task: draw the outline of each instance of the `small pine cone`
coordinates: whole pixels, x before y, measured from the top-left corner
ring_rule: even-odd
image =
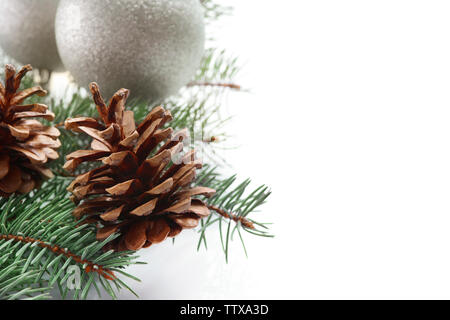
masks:
[[[34,87],[18,92],[22,80],[26,73],[32,70],[30,65],[25,66],[17,73],[13,65],[5,65],[5,84],[0,83],[0,196],[8,197],[15,193],[27,193],[40,186],[43,178],[49,178],[53,176],[51,171],[44,166],[50,160],[58,159],[59,155],[55,150],[61,146],[58,138],[60,134],[59,130],[54,127],[44,125],[34,118],[40,118],[51,121],[54,119],[54,114],[48,111],[48,106],[41,104],[22,104],[25,99],[33,95],[45,96],[47,92],[40,87]]]
[[[125,111],[125,104],[129,94],[129,90],[121,89],[114,95],[107,106],[100,94],[97,84],[93,83],[89,86],[101,120],[85,117],[68,119],[65,124],[66,128],[75,132],[82,132],[93,138],[90,150],[79,150],[67,156],[66,169],[73,172],[82,162],[100,162],[94,169],[76,177],[68,189],[73,194],[72,200],[79,205],[74,211],[74,217],[79,218],[87,216],[87,221],[97,223],[97,240],[102,240],[119,231],[120,235],[104,249],[112,249],[116,251],[137,250],[163,241],[168,237],[175,237],[184,229],[196,228],[200,219],[208,216],[210,212],[205,204],[198,196],[211,196],[216,192],[208,188],[191,186],[196,177],[196,170],[203,166],[195,159],[194,150],[182,156],[183,141],[187,136],[187,129],[174,134],[172,128],[163,128],[166,123],[172,120],[171,113],[160,107],[154,108],[140,125],[136,127],[133,111]],[[181,157],[181,161],[172,161],[177,156]]]

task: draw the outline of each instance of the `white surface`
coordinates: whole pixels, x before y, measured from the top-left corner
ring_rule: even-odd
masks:
[[[235,15],[226,22],[220,32],[220,44],[241,56],[247,63],[239,82],[252,89],[253,94],[233,94],[228,101],[228,109],[237,116],[230,129],[242,145],[239,150],[227,153],[227,157],[242,177],[254,177],[255,183],[266,183],[273,188],[273,196],[260,215],[262,220],[275,222],[273,230],[277,237],[272,240],[247,237],[249,259],[245,258],[238,241],[231,252],[231,262],[226,266],[218,242],[206,253],[194,254],[195,238],[185,232],[174,247],[169,243],[148,250],[141,256],[151,264],[131,269],[145,281],[134,286],[142,298],[220,298],[229,299],[252,298],[450,298],[450,200],[450,1],[360,1],[280,1],[227,1],[235,6]],[[210,233],[210,239],[218,239],[218,234]]]

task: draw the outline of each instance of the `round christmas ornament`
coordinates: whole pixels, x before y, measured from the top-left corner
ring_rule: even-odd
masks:
[[[55,17],[59,0],[0,0],[0,15],[2,18],[2,25],[0,29],[0,47],[4,50],[6,54],[23,64],[31,63],[34,67],[51,71],[59,71],[63,70],[63,65],[59,56],[54,33]]]
[[[133,97],[155,101],[160,100],[174,94],[193,77],[200,63],[204,50],[205,34],[202,7],[199,0],[106,0],[102,1],[80,0],[61,0],[56,17],[56,36],[58,49],[65,66],[72,74],[77,82],[86,88],[91,81],[102,83],[104,94],[110,96],[123,87],[129,88]]]

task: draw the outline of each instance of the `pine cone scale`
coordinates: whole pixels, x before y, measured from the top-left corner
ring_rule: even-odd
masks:
[[[163,182],[149,190],[144,193],[151,196],[155,196],[170,192],[170,191],[173,186],[174,182],[172,177],[167,179]]]
[[[124,239],[125,241],[126,247],[130,250],[136,251],[140,249],[144,246],[147,241],[147,223],[145,222],[143,223],[136,223],[131,226],[126,234]]]
[[[47,91],[38,86],[27,89],[24,90],[18,94],[14,96],[14,97],[9,104],[14,105],[22,103],[25,99],[34,95],[43,96],[47,95]]]
[[[153,221],[149,221],[147,225],[147,232],[146,236],[148,241],[155,244],[163,242],[168,237],[171,230],[171,229],[167,223],[164,219],[158,219],[160,220]]]
[[[115,221],[119,218],[120,215],[123,211],[125,207],[125,205],[121,205],[121,206],[115,209],[113,209],[107,212],[100,215],[100,218],[104,221],[108,222]]]
[[[15,127],[8,124],[7,127],[9,130],[11,135],[20,141],[25,141],[30,135],[30,130],[27,128],[25,128]]]
[[[0,181],[0,190],[5,193],[7,194],[11,194],[16,192],[20,187],[21,183],[21,172],[19,168],[15,166],[10,166],[8,171],[6,175]]]
[[[9,170],[10,159],[8,155],[0,154],[0,180],[2,179],[8,174]]]
[[[125,111],[124,114],[122,125],[123,125],[123,129],[125,137],[128,137],[134,133],[134,131],[136,131],[136,127],[134,117],[134,113],[131,111]],[[136,132],[136,134],[138,137],[138,132]]]

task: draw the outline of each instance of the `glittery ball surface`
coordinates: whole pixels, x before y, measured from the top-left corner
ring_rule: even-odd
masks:
[[[138,98],[156,101],[176,93],[180,88],[191,80],[199,66],[204,51],[205,37],[205,30],[202,6],[198,0],[104,0],[100,1],[84,0],[61,0],[56,17],[56,35],[58,48],[65,66],[72,74],[79,84],[86,87],[90,82],[95,81],[99,84],[105,97],[109,97],[120,88],[127,88],[131,90],[131,98]]]
[[[0,46],[6,54],[23,64],[31,64],[36,68],[54,71],[63,71],[63,65],[58,54],[55,37],[55,16],[59,0],[0,0],[0,15],[1,19],[0,36]]]

